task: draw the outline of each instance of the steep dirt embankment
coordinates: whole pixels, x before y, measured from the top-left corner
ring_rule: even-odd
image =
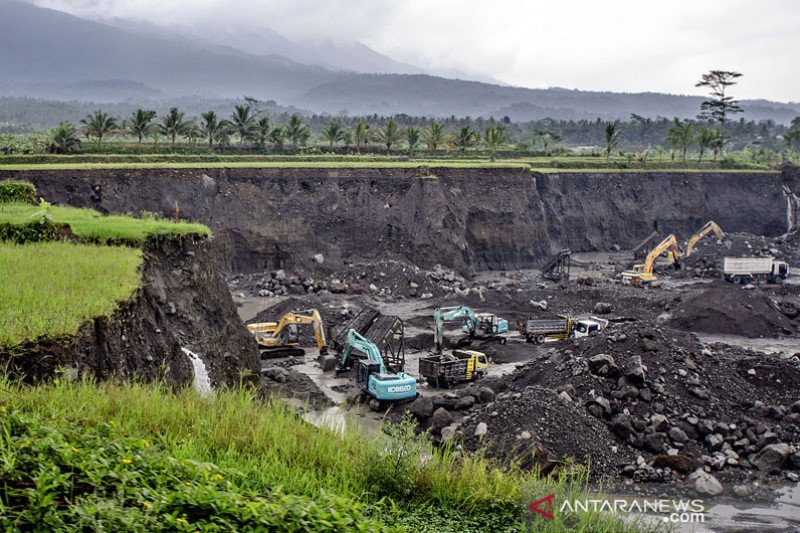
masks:
[[[162,378],[175,385],[191,382],[193,378],[193,364],[180,348],[184,347],[201,356],[213,385],[225,383],[236,384],[240,378],[240,371],[247,370],[257,375],[260,368],[257,346],[239,319],[229,292],[209,252],[210,244],[205,238],[185,237],[157,241],[152,239],[144,246],[143,286],[132,300],[124,304],[109,318],[98,318],[82,327],[74,338],[31,343],[15,350],[13,354],[0,350],[0,367],[10,362],[10,368],[30,381],[50,377],[60,371],[70,369],[101,379],[118,378],[151,380]]]
[[[781,186],[798,180],[778,173],[531,173],[523,169],[432,169],[434,176],[423,176],[415,169],[271,169],[121,170],[0,172],[0,178],[10,177],[32,181],[43,195],[52,201],[90,207],[106,212],[155,212],[172,217],[178,204],[181,217],[206,223],[215,231],[214,249],[222,266],[230,271],[243,272],[289,267],[319,268],[310,261],[312,254],[323,253],[326,267],[349,260],[402,257],[426,268],[438,263],[464,271],[472,269],[506,269],[536,266],[557,249],[568,247],[575,251],[609,250],[614,244],[630,249],[652,231],[675,232],[683,239],[713,218],[727,231],[777,236],[785,230],[785,202]]]

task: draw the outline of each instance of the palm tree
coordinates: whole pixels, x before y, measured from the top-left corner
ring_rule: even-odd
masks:
[[[723,152],[724,148],[727,138],[724,133],[718,130],[714,130],[714,135],[710,145],[712,149],[713,156],[713,160],[716,161],[718,155]]]
[[[270,121],[268,117],[261,117],[255,125],[254,131],[257,143],[260,147],[265,147],[270,135],[271,131],[272,131]]]
[[[673,147],[680,147],[682,154],[682,159],[685,164],[686,161],[686,155],[688,147],[694,140],[693,129],[692,123],[687,121],[686,123],[682,124],[678,118],[674,118],[674,123],[668,135],[668,140]]]
[[[203,136],[208,142],[209,149],[213,147],[213,143],[220,140],[227,135],[228,122],[224,120],[218,121],[216,113],[213,111],[209,111],[201,115],[202,119],[200,126],[200,131]]]
[[[152,110],[147,110],[139,108],[134,111],[128,118],[123,121],[123,128],[129,133],[137,138],[139,144],[142,144],[143,138],[149,135],[152,126],[152,122],[156,116],[156,112]]]
[[[468,126],[464,126],[455,134],[452,140],[454,146],[458,149],[460,154],[463,155],[467,148],[475,146],[478,141],[478,133],[473,130]]]
[[[334,121],[329,124],[329,126],[322,131],[322,136],[328,141],[331,148],[337,143],[343,140],[344,136],[344,131],[340,124]]]
[[[185,113],[178,110],[178,107],[172,107],[167,115],[164,117],[159,125],[159,129],[162,134],[170,137],[173,147],[176,145],[177,137],[185,134],[189,124],[189,122],[184,120]]]
[[[48,153],[68,153],[80,147],[80,142],[76,128],[70,122],[62,122],[50,131],[51,140],[48,149]]]
[[[409,154],[413,154],[419,144],[420,140],[420,130],[414,127],[410,127],[405,129],[405,136],[407,144],[408,144]]]
[[[279,125],[274,128],[270,133],[269,137],[269,141],[277,148],[282,148],[285,140],[286,135],[283,127]]]
[[[252,108],[248,105],[236,105],[233,113],[232,113],[230,121],[233,131],[239,136],[240,144],[244,144],[245,140],[250,138],[254,135],[256,126],[255,119],[255,114],[252,113]]]
[[[84,125],[82,129],[87,138],[96,137],[98,142],[102,142],[103,137],[117,129],[117,120],[99,109],[79,122]]]
[[[434,155],[439,146],[445,142],[445,132],[443,126],[434,122],[425,130],[423,131],[422,135],[423,141],[431,152]]]
[[[618,145],[621,132],[618,121],[613,123],[606,123],[604,128],[605,138],[605,149],[607,162],[609,161],[611,152]]]
[[[698,162],[701,162],[704,154],[707,149],[710,148],[713,142],[716,135],[714,131],[704,126],[702,126],[698,134],[697,139],[699,147],[699,155]]]
[[[355,143],[357,153],[360,155],[361,146],[366,144],[369,138],[369,132],[370,128],[369,125],[363,122],[358,122],[355,127],[353,133],[353,139]]]
[[[196,145],[197,141],[200,137],[202,133],[200,128],[192,119],[187,123],[183,133],[184,135],[192,146]]]
[[[504,129],[500,126],[488,127],[485,131],[484,138],[486,144],[489,149],[490,155],[490,161],[495,161],[496,159],[498,148],[504,142],[506,137]]]
[[[300,143],[306,142],[310,134],[309,127],[303,123],[302,119],[298,114],[294,114],[289,117],[289,122],[285,125],[284,130],[286,137],[292,142],[292,148],[296,149]]]
[[[389,154],[392,146],[396,144],[400,141],[401,135],[398,125],[394,120],[390,119],[385,125],[383,130],[378,131],[376,137],[379,142],[387,148],[387,154]]]

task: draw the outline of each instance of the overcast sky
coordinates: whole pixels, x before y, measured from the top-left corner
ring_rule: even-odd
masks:
[[[345,0],[34,0],[36,4],[94,18],[115,17],[141,19],[166,25],[236,25],[254,29],[267,26],[294,40],[350,39],[361,41],[392,58],[432,70],[455,69],[524,87],[558,87],[636,92],[651,91],[685,94],[703,94],[694,85],[701,73],[711,69],[738,70],[744,74],[732,94],[742,98],[766,98],[784,101],[800,101],[800,0]]]

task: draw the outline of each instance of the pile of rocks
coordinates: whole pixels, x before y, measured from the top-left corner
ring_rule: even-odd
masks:
[[[491,448],[497,455],[519,458],[518,436],[527,431],[547,457],[582,459],[582,448],[590,449],[594,474],[620,474],[635,481],[673,481],[701,469],[709,476],[697,474],[698,485],[714,486],[708,478],[713,473],[739,479],[749,473],[781,475],[794,480],[800,467],[800,405],[793,385],[800,377],[800,364],[794,359],[781,360],[721,345],[708,348],[682,334],[650,324],[624,331],[608,329],[597,336],[562,344],[563,349],[550,349],[534,361],[521,365],[516,373],[490,383],[500,398],[515,398],[480,410],[462,437],[477,449],[483,443],[472,434],[480,422],[487,423],[489,436],[499,442]],[[570,431],[574,423],[594,431]],[[587,421],[587,417],[601,423],[602,430]],[[556,424],[541,423],[545,414],[547,420],[559,420]],[[604,460],[598,469],[598,457]]]
[[[228,285],[232,291],[239,291],[241,297],[245,296],[245,291],[262,297],[271,297],[291,295],[318,294],[329,294],[330,292],[327,281],[287,274],[284,269],[280,269],[267,274],[247,275],[235,275],[228,280]]]
[[[495,399],[495,392],[490,388],[473,385],[434,396],[430,395],[420,396],[409,405],[407,410],[414,415],[422,427],[429,427],[435,440],[447,440],[453,438],[460,425],[485,408],[491,407]]]

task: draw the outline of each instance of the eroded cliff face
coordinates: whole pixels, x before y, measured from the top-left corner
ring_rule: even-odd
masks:
[[[349,260],[401,257],[427,268],[437,263],[463,271],[537,267],[557,249],[569,248],[575,251],[609,250],[614,244],[630,249],[654,230],[686,237],[712,218],[727,231],[779,236],[785,229],[785,202],[781,185],[797,186],[797,176],[790,173],[659,173],[531,173],[522,169],[461,169],[433,168],[431,176],[414,169],[249,169],[38,171],[0,172],[0,176],[33,181],[40,193],[51,201],[117,213],[151,211],[173,218],[177,205],[181,218],[207,223],[214,230],[213,252],[221,267],[232,273],[285,268],[327,269]],[[324,266],[315,265],[310,258],[319,252],[325,256]]]
[[[0,365],[29,382],[50,378],[66,370],[71,376],[84,375],[102,379],[138,379],[146,381],[161,380],[176,386],[192,383],[194,376],[193,366],[183,347],[199,355],[204,363],[213,385],[237,384],[242,373],[257,377],[260,367],[256,343],[240,320],[228,289],[209,253],[209,242],[204,237],[180,237],[147,241],[144,248],[143,285],[132,300],[121,305],[111,317],[96,319],[84,325],[74,337],[42,340],[9,350],[0,350]]]

